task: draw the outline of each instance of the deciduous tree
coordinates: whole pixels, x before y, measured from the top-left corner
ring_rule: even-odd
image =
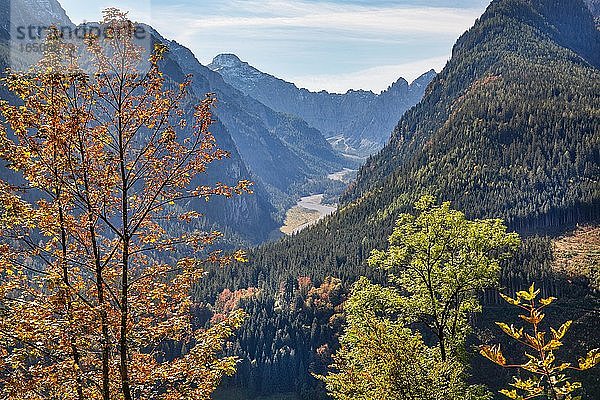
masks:
[[[409,328],[400,316],[401,294],[394,288],[371,284],[366,278],[361,278],[353,287],[351,297],[345,304],[347,316],[347,327],[340,341],[341,347],[334,356],[332,372],[325,377],[318,377],[325,382],[329,395],[338,400],[364,400],[379,399],[414,400],[487,399],[489,394],[483,387],[469,386],[465,380],[465,366],[457,360],[440,361],[439,348],[428,347],[424,342],[420,333]]]
[[[486,399],[490,394],[483,388],[466,384],[466,367],[461,356],[468,326],[468,314],[480,310],[477,295],[485,287],[497,285],[500,271],[499,261],[509,256],[519,243],[519,236],[508,232],[500,220],[468,220],[463,213],[450,209],[449,202],[437,206],[433,197],[423,196],[415,205],[418,215],[402,214],[389,240],[390,245],[387,251],[373,251],[369,265],[387,269],[389,286],[372,285],[365,277],[359,280],[345,306],[348,324],[341,340],[341,348],[334,357],[333,371],[323,378],[332,397],[342,400],[355,398],[368,399]],[[437,343],[427,346],[417,328],[419,324],[429,328],[437,339]]]
[[[430,328],[437,338],[442,360],[448,359],[448,349],[455,351],[459,349],[469,328],[468,315],[481,309],[477,296],[484,288],[497,286],[500,270],[500,261],[510,256],[518,247],[520,240],[516,233],[509,233],[500,219],[468,220],[462,212],[451,209],[449,201],[437,206],[432,196],[424,196],[414,204],[418,215],[401,214],[389,239],[389,248],[385,251],[373,251],[368,263],[372,266],[384,268],[390,272],[389,281],[406,292],[402,299],[403,309],[412,315],[412,319]]]
[[[48,49],[39,65],[27,73],[11,73],[6,80],[9,89],[19,98],[20,104],[0,103],[0,111],[5,120],[0,138],[0,155],[25,183],[0,182],[0,335],[2,354],[1,390],[5,399],[208,399],[223,375],[235,371],[235,358],[218,356],[224,345],[243,319],[242,312],[234,311],[206,330],[192,325],[190,288],[203,275],[203,266],[245,259],[243,253],[226,254],[208,249],[221,233],[198,231],[193,223],[201,215],[185,207],[190,199],[250,193],[249,181],[242,181],[236,186],[194,184],[212,161],[227,157],[209,130],[215,98],[209,95],[193,109],[193,115],[185,112],[187,80],[179,84],[165,80],[159,65],[167,48],[157,43],[149,57],[147,70],[139,70],[144,53],[133,41],[135,26],[120,10],[108,9],[101,24],[106,38],[87,37],[86,61],[94,64],[95,73],[87,76],[78,65],[78,53],[63,43],[56,30],[50,31]],[[189,350],[182,354],[165,353],[165,343],[178,343]],[[185,229],[173,229],[182,224],[190,225]]]

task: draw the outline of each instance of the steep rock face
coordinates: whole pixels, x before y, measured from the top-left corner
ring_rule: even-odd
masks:
[[[72,25],[71,21],[62,7],[57,0],[4,0],[0,2],[1,21],[0,26],[9,31],[9,22],[13,27],[22,26],[27,26],[34,23],[45,26],[51,23],[66,25]]]
[[[181,66],[183,71],[193,75],[193,87],[198,92],[208,91],[216,93],[219,103],[216,113],[227,127],[242,157],[253,173],[273,194],[289,192],[291,186],[322,176],[349,164],[331,146],[320,132],[299,118],[274,111],[260,102],[236,89],[225,82],[221,75],[200,64],[189,50],[175,42],[168,42],[172,58]]]
[[[16,65],[28,65],[30,59],[33,55],[26,52],[11,52],[9,45],[11,34],[18,32],[27,34],[29,26],[47,26],[52,23],[62,26],[74,26],[57,0],[0,0],[0,73],[3,73],[9,66]],[[4,98],[9,95],[4,88],[0,86],[0,95]]]
[[[600,26],[600,0],[585,0],[586,3],[590,11],[594,17],[596,22],[597,26]]]
[[[226,82],[275,110],[299,116],[324,134],[336,148],[346,152],[366,156],[381,148],[388,140],[389,134],[404,112],[420,100],[427,86],[435,75],[435,71],[429,71],[410,84],[401,78],[382,93],[378,95],[370,91],[358,90],[351,90],[344,94],[334,94],[323,91],[316,93],[297,87],[293,84],[260,71],[232,54],[222,54],[215,57],[209,67],[220,74]]]
[[[405,79],[401,78],[373,100],[359,118],[354,121],[350,128],[350,132],[355,132],[360,139],[363,147],[369,143],[376,144],[374,148],[379,149],[380,144],[385,144],[390,139],[384,134],[382,137],[381,132],[391,132],[398,122],[404,113],[420,101],[429,83],[435,78],[436,74],[435,70],[431,70],[422,75],[410,84]]]
[[[11,54],[7,46],[11,33],[17,33],[29,36],[30,33],[29,28],[45,27],[54,24],[58,26],[74,26],[57,0],[0,0],[0,46],[2,49],[0,52],[0,62],[8,66]],[[26,65],[32,55],[25,52],[15,52],[12,56],[15,58],[11,64],[17,65],[21,64],[19,58],[23,58]]]

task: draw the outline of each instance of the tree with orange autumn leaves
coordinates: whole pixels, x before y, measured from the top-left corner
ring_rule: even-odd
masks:
[[[0,135],[0,156],[25,184],[0,181],[0,388],[2,399],[208,399],[222,378],[235,372],[235,358],[219,356],[224,345],[243,319],[241,311],[233,311],[205,330],[192,325],[190,287],[203,275],[203,266],[245,260],[243,252],[228,254],[208,249],[221,233],[193,231],[193,221],[201,216],[196,211],[185,211],[186,202],[194,198],[229,197],[251,191],[248,180],[235,185],[196,186],[191,183],[213,161],[227,157],[227,153],[219,149],[209,129],[215,98],[210,94],[195,108],[193,118],[185,118],[183,105],[189,80],[179,84],[167,81],[158,67],[166,48],[158,43],[149,57],[147,72],[138,68],[145,54],[133,41],[135,25],[117,9],[107,9],[102,24],[107,37],[86,39],[87,61],[93,62],[95,74],[84,74],[78,64],[78,53],[63,43],[56,30],[49,33],[49,49],[30,73],[10,73],[4,82],[20,101],[16,105],[3,100],[0,106],[4,121]],[[164,343],[179,343],[188,350],[180,354],[165,354]],[[190,224],[191,228],[180,236],[171,231],[177,224]]]

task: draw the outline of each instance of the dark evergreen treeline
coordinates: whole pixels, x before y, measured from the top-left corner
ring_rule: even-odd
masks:
[[[354,271],[356,275],[346,274],[345,281],[329,278],[330,267],[317,265],[312,269],[296,269],[294,273],[302,272],[307,275],[293,275],[268,264],[257,270],[253,262],[249,265],[210,271],[197,290],[197,297],[211,298],[210,305],[203,306],[196,311],[199,323],[204,323],[235,306],[243,308],[250,316],[227,351],[242,358],[234,378],[226,382],[225,387],[240,387],[251,395],[266,395],[283,392],[295,392],[303,399],[326,399],[322,385],[312,377],[310,373],[323,373],[331,361],[330,356],[338,345],[337,341],[343,322],[342,305],[350,285],[358,275],[366,274],[377,281],[383,281],[383,273],[366,267],[356,268],[345,267],[346,271]],[[560,298],[553,311],[557,318],[575,319],[578,323],[569,343],[574,343],[572,350],[577,355],[578,343],[587,343],[596,336],[600,325],[597,316],[600,310],[600,298],[590,289],[588,280],[562,276],[553,271],[551,264],[553,260],[552,245],[549,237],[530,237],[524,241],[518,253],[503,266],[499,287],[503,292],[513,294],[535,281],[545,296],[555,296]],[[496,330],[495,321],[514,320],[511,309],[498,295],[498,290],[489,290],[482,294],[483,313],[473,318],[476,335],[471,338],[471,343],[481,343],[483,338],[497,341],[503,339],[501,332]],[[475,355],[472,360],[477,372],[474,381],[500,388],[510,379],[510,375],[481,360]],[[590,393],[600,394],[597,370],[583,377]],[[249,287],[258,289],[219,292],[223,282],[230,288]]]
[[[229,351],[241,358],[238,371],[229,384],[246,388],[250,394],[267,394],[295,391],[303,398],[310,399],[325,398],[323,392],[308,372],[325,373],[333,350],[335,350],[337,337],[341,330],[343,319],[341,303],[346,299],[347,291],[338,279],[330,278],[323,281],[318,287],[314,287],[309,278],[301,277],[297,279],[286,279],[275,293],[264,293],[243,302],[243,308],[252,316],[239,333]]]

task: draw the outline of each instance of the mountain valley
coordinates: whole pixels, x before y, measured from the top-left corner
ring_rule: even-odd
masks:
[[[217,99],[209,129],[219,147],[229,154],[221,159],[205,153],[206,171],[176,184],[196,187],[252,181],[251,194],[217,188],[224,196],[195,194],[177,204],[159,189],[153,199],[160,203],[155,221],[140,222],[146,236],[110,231],[114,225],[127,228],[136,214],[122,205],[144,203],[121,188],[106,190],[108,208],[115,206],[121,218],[88,219],[65,230],[70,210],[59,196],[30,195],[30,174],[19,174],[19,163],[11,162],[11,140],[26,131],[46,140],[49,124],[0,136],[0,238],[0,365],[0,398],[6,385],[28,390],[20,381],[39,379],[48,385],[75,370],[73,381],[97,396],[100,351],[89,351],[88,361],[72,362],[78,346],[101,346],[115,361],[106,372],[114,381],[101,400],[120,399],[127,358],[122,337],[145,322],[152,328],[131,339],[141,350],[128,358],[141,365],[132,376],[134,399],[213,398],[217,400],[397,400],[429,398],[437,400],[578,399],[547,390],[529,398],[516,392],[562,384],[582,399],[600,399],[600,340],[600,2],[596,0],[491,0],[482,15],[455,41],[450,59],[441,71],[429,70],[410,83],[401,77],[380,93],[357,89],[345,93],[313,92],[257,69],[230,52],[217,55],[205,66],[190,49],[145,24],[152,43],[169,48],[157,64],[166,89],[192,79],[178,110],[179,126],[161,137],[174,148],[189,141],[198,104],[210,93]],[[72,22],[57,0],[0,0],[0,69],[10,67],[10,24],[53,20],[72,27]],[[29,298],[13,299],[21,291],[37,301],[49,293],[48,307],[25,315],[13,334],[11,306],[20,312]],[[74,337],[87,329],[94,334],[79,341],[34,336],[40,320]],[[77,229],[106,224],[99,243],[111,251],[101,254]],[[65,358],[56,375],[38,377],[36,368],[12,368],[17,365],[53,364],[52,354]],[[11,247],[25,236],[7,234],[20,223],[35,234],[16,252]],[[193,240],[191,253],[179,245],[199,232],[222,232],[212,251],[210,233]],[[4,107],[22,102],[3,84],[0,93]],[[133,316],[127,314],[127,289],[139,286]],[[106,285],[111,308],[94,303]],[[86,256],[69,262],[65,254],[81,247]],[[31,399],[56,399],[51,392],[34,390]],[[126,263],[139,263],[140,276],[129,276]],[[71,316],[72,303],[94,311]],[[192,376],[189,392],[167,389],[186,382]],[[555,358],[570,361],[555,367],[558,378],[549,378]],[[93,318],[121,325],[110,332]],[[373,10],[361,2],[349,2],[351,10]],[[290,12],[309,3],[292,1],[283,11]],[[195,355],[202,361],[190,366],[179,362]],[[126,251],[124,244],[139,237],[139,246]],[[285,24],[304,23],[307,19],[284,17]],[[165,236],[171,230],[182,235],[181,243]],[[145,288],[146,272],[160,271]],[[240,23],[237,15],[213,23]],[[6,200],[13,191],[24,197],[11,203]],[[40,342],[61,350],[46,354]],[[337,10],[341,3],[327,2],[325,10]],[[18,22],[6,17],[18,6]],[[93,255],[98,261],[90,268],[84,261]],[[443,387],[434,397],[419,394]],[[85,318],[81,328],[68,318]],[[63,176],[77,176],[71,164]],[[81,400],[86,396],[73,390],[72,399]],[[448,317],[448,327],[439,325],[438,318]],[[30,151],[23,151],[23,158],[35,160]],[[63,200],[79,206],[81,198]],[[45,268],[56,268],[59,274],[47,274]],[[534,325],[531,336],[521,328]],[[521,363],[518,371],[506,359]],[[261,14],[260,23],[274,23]],[[36,356],[23,352],[29,345]],[[20,218],[21,209],[33,215]],[[14,334],[27,339],[15,343]],[[424,2],[429,9],[440,3]]]

